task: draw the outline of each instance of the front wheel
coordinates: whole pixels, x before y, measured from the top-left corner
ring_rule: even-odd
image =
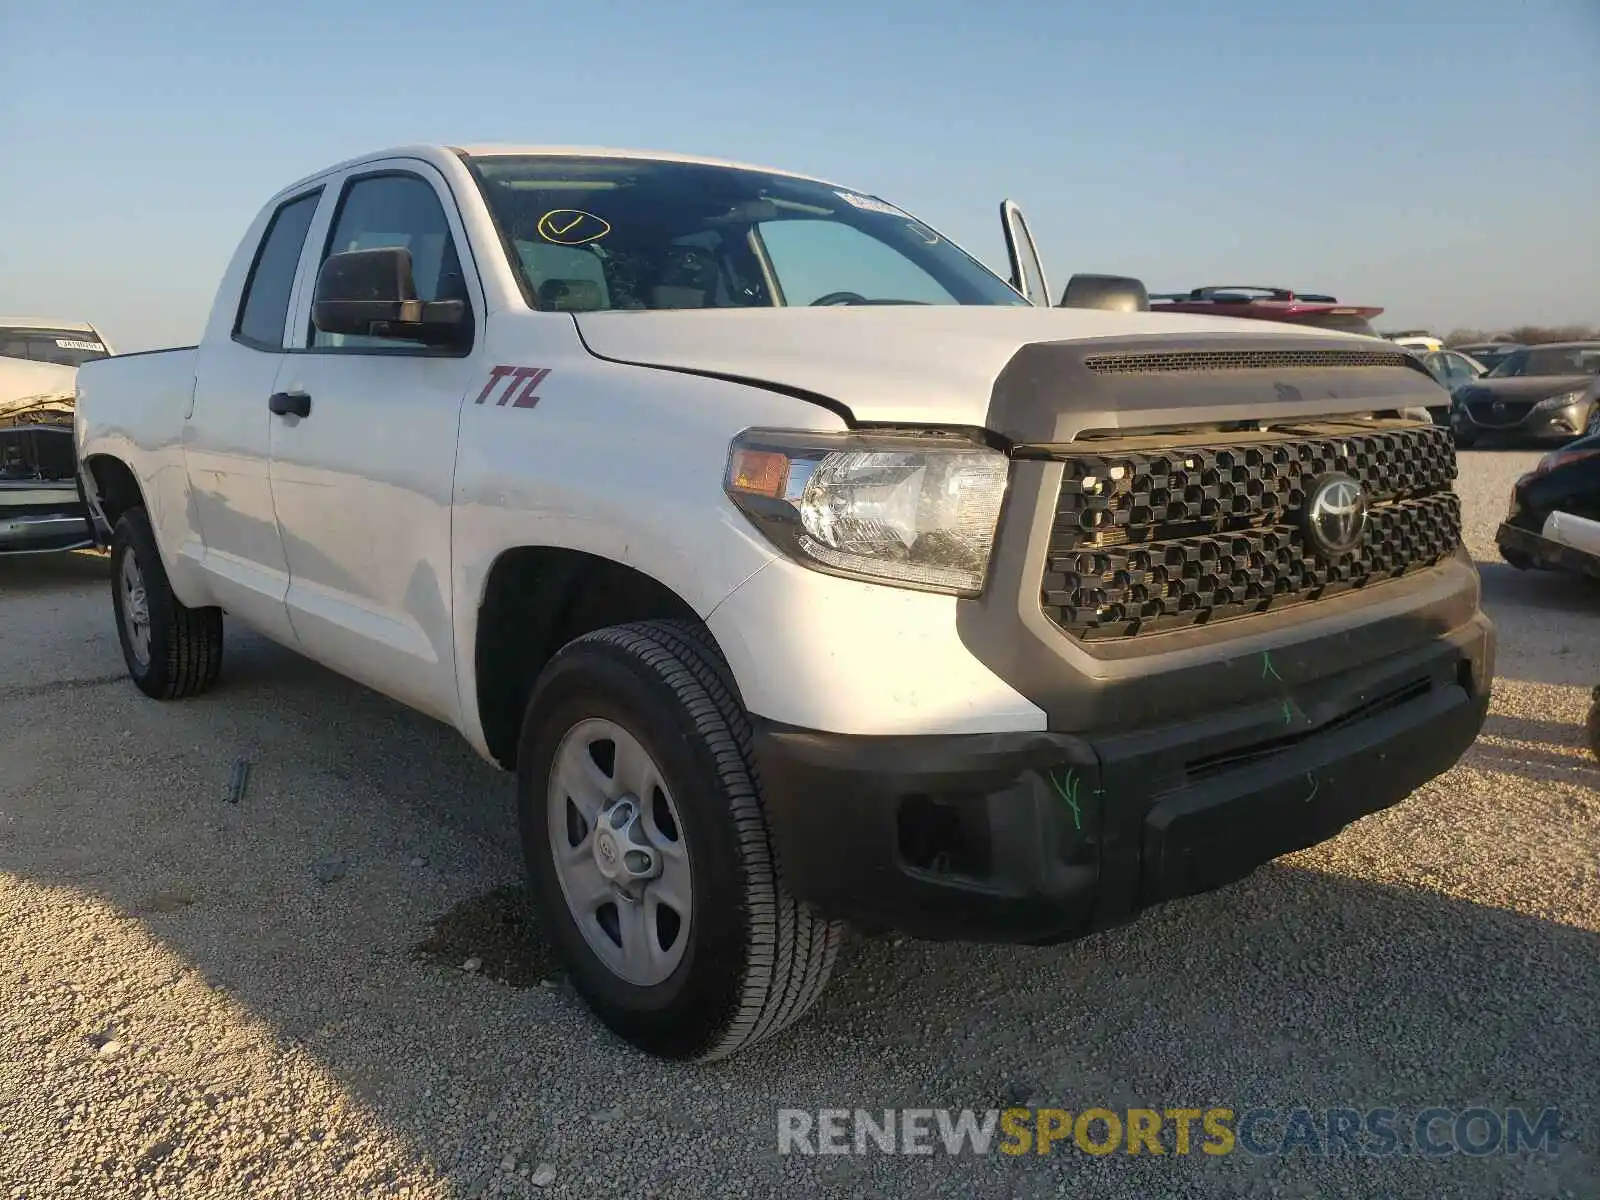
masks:
[[[135,507],[121,517],[113,532],[111,547],[112,598],[118,633],[129,675],[142,691],[156,699],[176,699],[202,693],[214,683],[220,670],[223,640],[222,612],[216,607],[189,608],[173,593],[144,509]]]
[[[579,638],[559,652],[539,678],[525,715],[518,757],[519,825],[538,910],[582,997],[608,1026],[641,1049],[670,1059],[718,1059],[777,1033],[802,1016],[822,993],[844,931],[787,895],[774,857],[751,753],[749,724],[720,655],[705,633],[689,623],[661,621],[611,627]]]

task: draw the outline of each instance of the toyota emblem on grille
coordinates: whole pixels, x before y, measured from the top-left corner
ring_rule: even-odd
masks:
[[[1304,529],[1309,545],[1325,558],[1333,559],[1356,550],[1363,541],[1367,520],[1367,499],[1359,482],[1347,475],[1333,474],[1322,478],[1310,490],[1304,516]]]

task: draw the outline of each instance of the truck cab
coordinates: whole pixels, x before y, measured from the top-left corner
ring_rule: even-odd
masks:
[[[458,730],[480,755],[514,773],[531,890],[582,995],[612,1029],[657,1055],[717,1059],[791,1027],[821,993],[847,923],[936,938],[1041,944],[1085,936],[1324,839],[1450,767],[1478,733],[1492,681],[1493,635],[1461,537],[1452,439],[1420,415],[1441,390],[1413,355],[1366,335],[1150,310],[1137,288],[1080,277],[1054,305],[1021,211],[1006,209],[1013,279],[1004,280],[923,220],[869,192],[773,169],[668,154],[555,148],[414,146],[353,159],[289,185],[262,207],[227,268],[199,347],[92,362],[79,372],[77,434],[87,493],[113,555],[113,612],[131,679],[152,698],[204,693],[221,671],[224,620],[240,622]]]

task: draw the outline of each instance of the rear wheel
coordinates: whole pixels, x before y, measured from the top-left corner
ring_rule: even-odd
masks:
[[[173,593],[144,509],[135,507],[124,514],[115,526],[111,546],[112,597],[119,637],[130,678],[148,695],[158,699],[176,699],[201,693],[215,682],[221,666],[223,628],[220,608],[187,608]]]
[[[748,720],[714,643],[692,623],[661,621],[611,627],[575,640],[556,655],[537,682],[524,719],[518,761],[520,824],[531,882],[544,922],[580,993],[608,1027],[649,1053],[680,1059],[718,1059],[777,1033],[801,1017],[821,994],[844,930],[791,898],[782,883],[759,797]]]

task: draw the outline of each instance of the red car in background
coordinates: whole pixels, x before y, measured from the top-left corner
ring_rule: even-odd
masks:
[[[1200,287],[1186,293],[1163,293],[1150,295],[1150,311],[1237,317],[1303,325],[1375,337],[1380,337],[1370,320],[1385,310],[1381,307],[1344,304],[1331,295],[1294,292],[1288,289],[1240,285]],[[1409,347],[1398,346],[1414,355],[1444,387],[1453,386],[1429,360],[1430,356]],[[1448,425],[1451,413],[1451,402],[1429,408],[1429,413],[1435,424]]]
[[[1281,288],[1230,285],[1201,287],[1186,293],[1151,294],[1149,309],[1153,312],[1171,312],[1259,319],[1331,329],[1370,336],[1379,336],[1370,320],[1385,310],[1381,307],[1342,304],[1332,295],[1300,293]]]

